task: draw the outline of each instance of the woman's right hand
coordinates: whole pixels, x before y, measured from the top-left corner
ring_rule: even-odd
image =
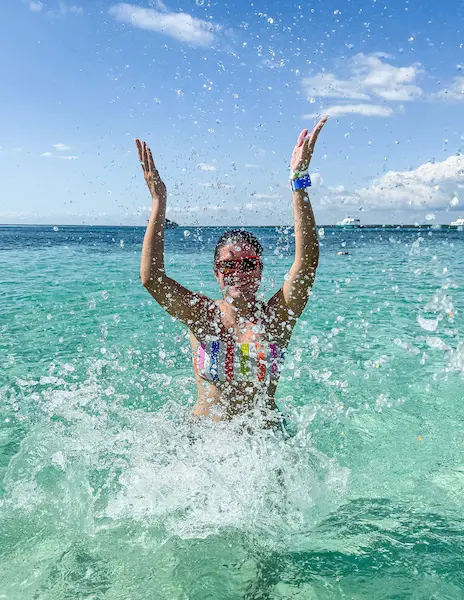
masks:
[[[143,141],[136,139],[135,141],[137,146],[140,162],[144,175],[144,177],[150,192],[153,199],[166,200],[166,187],[159,174],[156,168],[150,148]]]

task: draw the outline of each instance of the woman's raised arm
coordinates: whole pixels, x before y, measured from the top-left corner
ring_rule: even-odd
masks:
[[[310,185],[308,170],[318,136],[329,117],[323,117],[308,136],[308,129],[303,130],[300,134],[292,154],[290,166],[294,184],[292,188],[294,219],[295,243],[295,256],[293,264],[279,292],[271,299],[270,304],[280,315],[280,319],[287,319],[287,315],[296,318],[301,315],[307,303],[309,293],[314,281],[319,258],[319,247],[316,229],[316,224],[309,196],[306,188]]]
[[[143,241],[140,273],[142,284],[162,307],[173,317],[182,321],[191,329],[198,333],[209,333],[216,316],[219,310],[216,303],[203,295],[192,292],[166,275],[164,264],[164,237],[166,206],[166,187],[160,176],[153,159],[152,152],[145,142],[136,139],[136,143],[144,177],[152,197],[152,209]]]

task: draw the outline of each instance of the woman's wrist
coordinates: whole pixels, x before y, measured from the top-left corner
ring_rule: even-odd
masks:
[[[292,191],[292,196],[294,200],[303,200],[307,202],[309,202],[309,194],[307,189],[303,188],[295,190]]]

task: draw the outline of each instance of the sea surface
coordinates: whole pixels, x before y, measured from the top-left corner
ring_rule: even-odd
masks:
[[[321,257],[312,297],[294,332],[277,397],[278,405],[289,415],[294,436],[288,439],[276,432],[242,432],[233,424],[201,425],[192,438],[185,421],[196,394],[186,329],[163,312],[140,285],[139,267],[143,227],[0,227],[0,598],[10,600],[398,600],[463,600],[464,592],[464,232],[455,230],[376,229],[320,231]],[[212,252],[221,228],[179,228],[166,231],[166,267],[168,274],[192,289],[219,298],[212,270]],[[263,294],[267,298],[279,288],[291,263],[294,239],[290,228],[255,228],[265,248]]]

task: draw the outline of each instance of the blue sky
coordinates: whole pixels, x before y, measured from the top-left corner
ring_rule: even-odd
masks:
[[[359,216],[363,222],[449,222],[464,214],[464,24],[464,6],[461,1],[337,0],[251,2],[243,0],[136,1],[125,3],[103,0],[3,0],[0,24],[0,73],[3,91],[0,130],[0,166],[3,180],[0,196],[0,223],[68,223],[145,224],[151,202],[137,163],[133,137],[146,138],[168,187],[168,215],[183,224],[286,224],[291,222],[291,195],[287,184],[289,156],[300,129],[312,126],[319,113],[332,115],[319,140],[312,164],[314,186],[311,193],[318,223],[333,223],[347,215]]]

